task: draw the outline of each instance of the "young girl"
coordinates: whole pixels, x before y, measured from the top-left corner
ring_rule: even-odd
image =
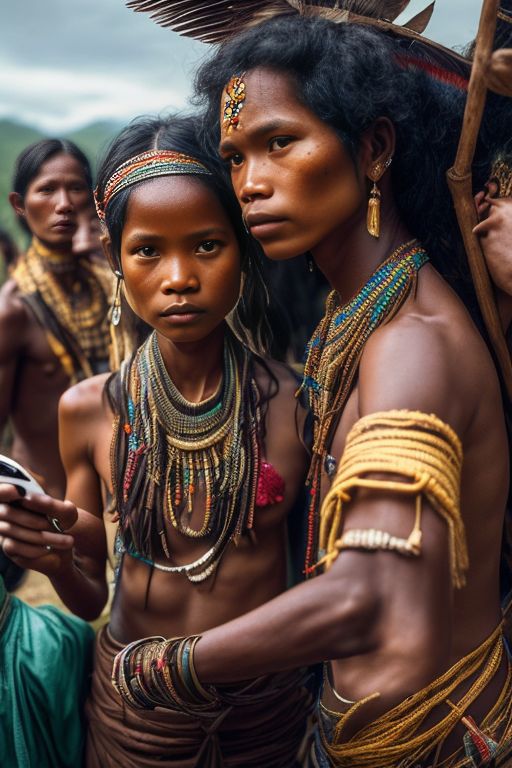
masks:
[[[147,340],[114,377],[100,376],[77,385],[62,399],[60,413],[61,449],[68,480],[67,494],[74,504],[45,498],[23,499],[24,511],[7,508],[6,517],[20,521],[4,545],[13,559],[47,574],[70,610],[89,620],[100,613],[108,597],[105,570],[107,547],[102,505],[102,486],[112,493],[112,519],[119,522],[117,582],[109,626],[99,633],[92,692],[89,704],[88,766],[262,766],[280,768],[294,765],[304,731],[309,699],[301,671],[274,675],[231,688],[206,710],[184,703],[181,711],[136,712],[126,708],[110,682],[114,656],[125,644],[151,635],[168,637],[201,633],[273,598],[287,585],[287,521],[302,484],[307,457],[296,429],[295,379],[288,369],[255,353],[266,339],[265,298],[253,254],[249,254],[236,200],[209,168],[198,147],[191,118],[145,119],[131,125],[115,140],[98,174],[97,205],[108,231],[106,249],[119,282],[112,322],[118,322],[121,290],[134,312],[153,329]],[[70,535],[51,531],[44,516],[51,518]]]

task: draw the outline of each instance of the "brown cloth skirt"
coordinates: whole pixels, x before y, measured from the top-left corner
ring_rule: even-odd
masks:
[[[308,674],[302,671],[282,673],[259,679],[252,688],[254,701],[246,704],[248,698],[225,709],[215,722],[196,720],[186,714],[159,708],[152,710],[134,710],[127,706],[112,686],[111,673],[114,657],[123,645],[114,640],[106,626],[98,633],[92,688],[86,708],[89,729],[87,739],[86,768],[211,768],[294,768],[301,765],[301,753],[307,749],[308,718],[313,707],[313,697],[308,687]],[[230,687],[230,692],[236,692],[236,688]]]

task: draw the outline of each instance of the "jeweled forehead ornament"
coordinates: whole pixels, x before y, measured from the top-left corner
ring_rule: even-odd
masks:
[[[94,195],[97,213],[99,218],[104,221],[107,207],[111,200],[124,189],[141,181],[163,176],[182,175],[211,175],[210,170],[194,157],[176,151],[155,149],[144,152],[131,158],[118,167],[106,183],[102,199],[99,198],[98,187],[95,191]]]
[[[223,123],[228,134],[234,128],[239,127],[240,121],[240,113],[243,107],[246,96],[246,85],[242,76],[233,76],[230,80],[225,90],[226,96],[223,115]]]

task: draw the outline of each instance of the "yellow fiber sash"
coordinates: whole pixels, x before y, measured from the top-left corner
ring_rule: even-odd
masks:
[[[333,766],[344,768],[393,768],[403,765],[413,766],[425,759],[440,745],[460,722],[468,726],[465,716],[470,714],[469,709],[499,670],[504,653],[501,623],[487,640],[425,688],[409,697],[400,704],[358,732],[349,741],[343,741],[343,731],[350,717],[364,704],[378,695],[371,696],[356,704],[345,714],[336,713],[324,708],[325,713],[333,720],[334,732],[330,740],[321,728],[322,745]],[[507,678],[495,704],[480,725],[480,729],[488,736],[503,744],[508,742],[512,735],[512,673],[509,663]],[[442,704],[449,710],[438,722],[422,731],[421,727],[429,714]],[[456,704],[451,703],[450,698],[462,684],[470,681],[469,687]],[[451,759],[449,765],[454,766]]]
[[[460,490],[462,459],[462,445],[454,430],[434,415],[405,410],[397,410],[372,414],[360,419],[350,431],[337,474],[322,506],[320,529],[320,548],[324,555],[318,564],[328,568],[347,544],[341,539],[343,504],[352,500],[349,491],[356,488],[367,488],[411,495],[416,498],[416,520],[414,528],[407,541],[401,540],[403,546],[373,547],[393,549],[417,555],[421,552],[421,535],[420,524],[422,495],[426,497],[434,509],[441,515],[448,525],[452,581],[455,587],[464,587],[468,560],[465,530],[460,511]],[[390,535],[383,532],[370,530],[356,533],[370,536],[390,539]],[[393,480],[371,479],[368,474],[393,474]],[[402,476],[404,480],[397,480],[396,475]]]

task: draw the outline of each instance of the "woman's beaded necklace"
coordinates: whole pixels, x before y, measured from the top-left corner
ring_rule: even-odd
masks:
[[[309,493],[308,531],[305,570],[307,574],[312,573],[318,546],[318,523],[320,503],[320,487],[323,468],[331,469],[332,458],[328,452],[337,423],[351,393],[364,347],[370,336],[382,323],[391,319],[398,311],[415,287],[419,269],[428,261],[428,256],[416,240],[400,245],[377,269],[353,299],[343,306],[336,291],[332,291],[327,298],[325,313],[307,347],[303,381],[301,388],[307,391],[313,418],[313,451],[307,482]]]
[[[203,581],[214,571],[228,543],[252,528],[257,485],[261,460],[261,419],[258,389],[253,375],[251,353],[230,334],[225,337],[223,377],[217,392],[201,403],[191,403],[180,394],[168,374],[160,352],[157,335],[154,331],[131,361],[123,366],[120,376],[126,419],[120,418],[114,432],[112,447],[113,486],[124,548],[131,554],[165,571],[186,574],[190,581]],[[161,565],[154,562],[155,539],[160,542],[163,553],[172,562],[165,521],[187,537],[196,538],[214,537],[213,546],[197,560],[186,565]],[[198,493],[205,510],[203,522],[199,529],[191,527],[190,520]]]

